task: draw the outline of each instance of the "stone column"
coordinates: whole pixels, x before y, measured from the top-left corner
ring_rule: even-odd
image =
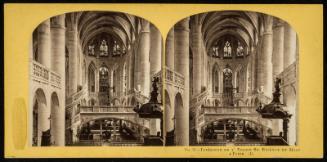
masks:
[[[192,38],[193,56],[193,86],[193,94],[196,95],[200,93],[201,93],[201,82],[203,78],[202,75],[203,75],[201,69],[202,63],[203,57],[202,59],[201,46],[201,26],[197,22],[192,24],[193,26]]]
[[[165,106],[164,111],[165,111],[164,116],[165,116],[164,120],[166,133],[173,130],[174,128],[174,118],[173,120],[174,116],[174,106],[171,105],[170,97],[168,95],[170,94],[166,93],[165,92],[166,97],[165,95],[165,103],[164,101]]]
[[[218,74],[219,75],[218,80],[218,85],[219,93],[223,93],[223,92],[224,84],[223,86],[224,80],[223,82],[224,78],[223,71],[219,71]]]
[[[278,19],[274,19],[273,34],[273,53],[272,57],[273,71],[273,80],[278,75],[284,70],[284,23],[283,21]],[[279,128],[279,125],[281,125],[281,121],[279,120],[275,120],[272,122],[274,128],[272,134],[277,136],[282,129]]]
[[[38,102],[38,146],[41,146],[42,136],[42,132],[46,131],[50,129],[50,121],[49,116],[50,118],[50,112],[51,114],[49,107],[47,107],[46,103],[40,102]]]
[[[37,29],[38,33],[38,56],[37,60],[43,65],[48,68],[50,68],[51,54],[50,48],[51,44],[50,36],[50,20],[48,19],[40,24]]]
[[[237,75],[239,72],[240,71],[234,71],[232,74],[232,78],[233,76],[232,80],[233,88],[234,88],[238,87],[237,82],[237,78],[238,80]]]
[[[272,28],[273,17],[266,15],[264,17],[264,28],[262,38],[262,43],[260,56],[258,67],[258,85],[259,87],[263,86],[263,90],[265,95],[271,98],[272,94],[273,81],[272,74],[272,53],[273,47]]]
[[[150,95],[150,64],[149,60],[150,44],[150,26],[149,22],[145,20],[141,20],[142,27],[140,35],[138,50],[138,61],[139,71],[137,75],[138,75],[138,85],[141,85],[141,87],[143,95],[148,96]]]
[[[171,29],[168,33],[166,40],[165,57],[165,65],[172,70],[174,70],[174,28],[171,28]]]
[[[150,38],[151,42],[150,51],[150,76],[152,76],[161,70],[161,63],[162,45],[162,38],[160,33],[156,27],[152,25],[151,24],[150,31]]]
[[[114,70],[113,68],[110,72],[110,77],[109,81],[110,79],[109,88],[109,99],[111,100],[113,98],[114,94],[113,93],[114,83],[114,79],[113,72],[114,74]],[[112,102],[111,105],[113,104]]]
[[[67,38],[67,42],[69,53],[69,95],[73,95],[72,94],[77,92],[77,81],[78,77],[77,72],[78,64],[77,66],[78,61],[77,58],[78,52],[77,47],[78,35],[77,28],[76,24],[72,24],[74,25],[69,26],[67,33],[68,37]]]
[[[174,28],[171,28],[167,35],[165,47],[165,64],[169,69],[174,70]],[[165,111],[164,115],[166,120],[164,121],[165,125],[165,129],[168,131],[170,131],[174,129],[174,119],[173,121],[174,115],[174,105],[171,105],[172,102],[170,97],[168,93],[164,93],[165,97],[165,107],[164,111]]]
[[[296,33],[289,24],[285,23],[284,28],[284,69],[286,68],[290,65],[295,62],[296,58],[296,39],[297,41],[296,37]]]
[[[189,78],[189,18],[186,18],[181,21],[175,25],[175,70],[179,73],[183,75],[185,80],[184,86],[185,90],[182,95],[183,105],[183,107],[178,108],[175,115],[178,120],[176,122],[176,138],[178,139],[177,144],[177,145],[188,146],[189,144],[189,88],[190,90],[189,83],[190,79]]]
[[[249,65],[250,67],[249,63],[246,67],[245,72],[245,78],[244,76],[245,80],[244,91],[246,93],[248,93],[249,89],[249,78],[248,80],[249,76]]]
[[[157,28],[155,26],[151,25],[150,28],[150,43],[151,41],[150,48],[150,78],[151,80],[153,76],[161,70],[161,63],[162,45],[162,40],[161,35]],[[157,135],[157,132],[160,131],[160,125],[159,126],[159,130],[157,126],[160,122],[160,120],[152,119],[150,121],[150,134],[153,135]],[[149,84],[148,86],[150,86]]]
[[[274,77],[281,73],[283,71],[284,57],[284,27],[282,22],[280,21],[282,20],[274,19],[275,22],[274,23],[275,25],[273,29],[273,53],[272,57],[273,69],[273,75]]]
[[[61,88],[58,95],[59,102],[59,106],[56,111],[54,123],[55,123],[56,127],[54,127],[55,134],[54,138],[55,142],[55,145],[62,146],[66,145],[65,144],[65,15],[62,15],[51,18],[51,48],[52,54],[51,65],[51,69],[60,75],[61,79],[60,82],[60,86]]]

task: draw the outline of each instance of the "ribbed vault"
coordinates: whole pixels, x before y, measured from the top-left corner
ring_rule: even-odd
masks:
[[[93,11],[86,11],[84,12],[78,12],[70,13],[66,14],[66,21],[67,27],[71,29],[73,28],[77,28],[79,38],[82,49],[86,50],[88,45],[93,39],[102,35],[109,35],[120,42],[120,44],[124,45],[126,48],[135,41],[139,33],[141,27],[140,24],[143,19],[141,18],[124,13],[115,12]]]
[[[253,12],[243,11],[225,11],[221,12],[211,12],[200,14],[194,16],[198,16],[199,23],[201,24],[201,30],[205,46],[208,52],[211,47],[217,43],[220,38],[226,35],[231,35],[239,39],[240,41],[245,43],[247,47],[250,47],[257,44],[259,29],[259,21],[261,14]]]

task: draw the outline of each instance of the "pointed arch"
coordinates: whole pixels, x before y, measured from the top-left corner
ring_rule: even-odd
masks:
[[[212,87],[213,85],[212,89],[214,95],[215,94],[219,93],[219,67],[217,63],[215,63],[212,69]]]
[[[48,119],[50,116],[50,110],[48,110],[46,96],[43,90],[44,89],[38,88],[40,89],[37,89],[34,95],[33,102],[33,125],[32,142],[32,146],[41,146],[41,142],[42,132],[46,131],[50,129],[50,124]]]
[[[89,65],[88,70],[88,88],[89,92],[95,92],[95,82],[96,78],[94,77],[96,77],[95,72],[96,74],[96,67],[94,63],[93,64],[93,60]]]

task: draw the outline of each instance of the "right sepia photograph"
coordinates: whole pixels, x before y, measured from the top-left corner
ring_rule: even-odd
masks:
[[[218,11],[197,14],[183,19],[175,24],[168,34],[165,46],[164,84],[164,118],[165,140],[166,146],[245,146],[280,145],[297,145],[298,88],[298,40],[296,32],[289,23],[273,16],[262,13],[246,11]]]

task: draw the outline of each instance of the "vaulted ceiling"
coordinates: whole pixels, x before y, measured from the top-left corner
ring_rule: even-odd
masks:
[[[140,21],[143,19],[138,17],[124,13],[116,12],[89,11],[83,12],[77,12],[66,14],[66,22],[68,27],[73,24],[77,25],[77,30],[79,34],[79,37],[82,48],[85,49],[89,42],[91,40],[95,37],[100,36],[98,35],[108,34],[112,36],[116,39],[122,42],[125,47],[134,41],[138,34],[140,30]]]
[[[199,24],[201,24],[201,28],[203,39],[207,49],[208,49],[221,37],[228,34],[236,37],[242,41],[245,42],[247,46],[257,43],[260,23],[260,19],[261,13],[242,11],[222,11],[220,12],[210,12],[197,15],[198,17]]]

